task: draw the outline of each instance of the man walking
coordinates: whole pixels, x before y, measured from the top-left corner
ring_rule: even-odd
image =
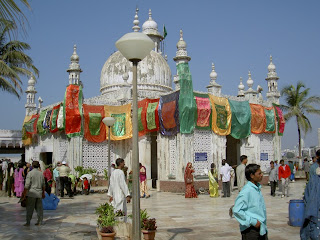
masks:
[[[281,198],[285,197],[285,196],[289,197],[289,178],[291,174],[291,171],[288,165],[286,164],[284,164],[284,160],[280,160],[280,165],[278,171],[278,177],[280,181],[281,185],[282,193]]]
[[[127,210],[126,203],[129,203],[131,199],[130,193],[127,186],[124,173],[122,169],[124,168],[125,164],[124,160],[122,158],[118,158],[116,161],[117,169],[114,170],[111,175],[110,180],[110,184],[107,195],[110,196],[110,200],[111,204],[114,208],[115,212],[116,211],[120,210],[124,212],[126,217]]]
[[[275,193],[277,181],[278,180],[277,175],[277,171],[274,165],[274,163],[272,160],[270,163],[270,167],[267,171],[268,175],[269,173],[269,178],[271,189],[271,194],[274,198],[275,197]]]
[[[261,186],[259,182],[261,182],[263,175],[259,165],[255,164],[249,164],[245,169],[245,176],[248,181],[241,191],[236,199],[235,204],[233,208],[233,213],[236,219],[240,225],[240,230],[243,240],[267,240],[267,222],[265,201],[261,192]]]
[[[223,188],[223,194],[225,194],[221,197],[230,197],[230,182],[231,174],[230,174],[232,167],[227,164],[225,159],[223,159],[222,162],[222,167],[220,169],[220,177],[222,182]]]
[[[28,173],[26,180],[25,187],[24,191],[22,195],[22,199],[24,199],[27,195],[26,205],[26,209],[27,213],[26,218],[26,224],[23,225],[26,226],[30,226],[30,224],[32,217],[34,209],[35,209],[37,213],[38,219],[37,223],[34,225],[42,225],[43,217],[43,213],[42,198],[45,198],[45,182],[43,174],[40,170],[40,165],[38,161],[34,161],[32,164],[33,169]]]
[[[310,165],[307,158],[304,159],[303,169],[305,172],[306,177],[307,181],[309,181],[309,177]]]
[[[68,176],[71,171],[69,167],[65,165],[67,164],[65,160],[64,162],[63,160],[62,165],[63,166],[57,167],[58,172],[59,170],[60,185],[61,197],[64,197],[64,190],[66,187],[67,193],[70,196],[68,197],[72,197],[71,184],[70,185]]]
[[[61,166],[61,162],[57,162],[57,166],[53,171],[53,178],[55,182],[55,195],[58,196],[59,196],[60,192],[61,185],[60,181],[60,177],[59,172],[57,168]]]
[[[240,192],[242,188],[243,188],[247,181],[246,182],[245,171],[246,165],[248,161],[247,157],[246,155],[242,155],[240,158],[241,164],[237,167],[236,171],[237,179],[237,183],[239,192]]]

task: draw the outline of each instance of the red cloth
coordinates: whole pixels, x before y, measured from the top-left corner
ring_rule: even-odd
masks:
[[[192,164],[189,162],[186,167],[184,176],[185,184],[185,198],[196,198],[198,197],[193,184],[193,175],[194,169],[192,168]]]
[[[143,166],[141,166],[140,169],[140,175],[139,173],[140,182],[144,182],[146,179],[146,168]]]
[[[52,179],[52,174],[49,168],[47,168],[43,173],[43,175],[46,181],[48,181]]]
[[[89,189],[89,184],[88,180],[84,180],[83,186],[84,184],[84,189]]]
[[[291,173],[290,167],[287,165],[283,165],[285,166],[280,165],[278,171],[279,180],[281,180],[281,178],[286,178],[290,177]]]

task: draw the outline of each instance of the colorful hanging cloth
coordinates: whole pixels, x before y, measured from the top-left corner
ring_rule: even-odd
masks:
[[[107,139],[106,138],[106,127],[104,123],[102,121],[105,115],[104,106],[95,106],[84,104],[83,103],[84,117],[84,138],[91,142],[102,142]]]
[[[50,125],[50,121],[52,110],[52,109],[48,110],[47,111],[45,117],[43,121],[43,127],[44,129],[48,129],[49,131]]]
[[[255,134],[260,134],[265,132],[266,126],[266,119],[265,110],[263,106],[262,105],[254,104],[250,104],[251,114],[251,132]]]
[[[69,138],[79,136],[83,136],[83,132],[82,119],[83,115],[82,102],[83,97],[82,96],[82,86],[70,84],[67,88],[66,91],[64,103],[65,109],[64,108],[65,114],[65,132]]]
[[[26,146],[31,145],[32,143],[32,135],[26,132],[25,126],[25,122],[26,123],[33,117],[31,116],[25,116],[23,123],[22,132],[22,143]]]
[[[159,120],[158,111],[159,99],[148,99],[148,98],[138,102],[138,126],[139,136],[143,136],[144,135],[148,132],[152,132],[160,130],[159,129]]]
[[[249,136],[251,132],[251,115],[250,106],[248,101],[237,101],[231,100],[229,99],[230,108],[231,108],[232,115],[231,136],[235,138],[236,139],[240,139],[245,138]]]
[[[274,104],[273,105],[275,109],[277,119],[278,135],[281,136],[283,135],[285,127],[285,121],[282,111],[279,106],[280,105]]]
[[[50,119],[50,132],[54,133],[58,131],[59,130],[57,124],[57,120],[59,112],[60,106],[60,104],[58,105],[54,107],[53,107]]]
[[[132,138],[132,130],[131,109],[131,104],[125,104],[127,105],[117,106],[104,106],[105,113],[105,117],[111,117],[115,118],[116,122],[114,124],[111,128],[111,132],[110,134],[111,140],[120,140]],[[106,135],[108,139],[108,128],[106,128]]]
[[[64,130],[65,128],[65,117],[64,112],[65,114],[64,107],[63,102],[62,104],[61,102],[60,107],[57,120],[57,126],[59,130]]]
[[[175,135],[179,132],[180,128],[179,117],[179,109],[178,105],[179,101],[179,91],[172,93],[168,95],[161,96],[159,103],[158,113],[159,115],[159,120],[160,130],[161,134],[167,136],[171,136]]]
[[[37,122],[39,118],[39,115],[37,114],[33,115],[32,116],[28,122],[24,123],[24,125],[26,133],[30,134],[32,135],[37,133]]]
[[[194,93],[197,109],[196,123],[195,127],[198,129],[209,130],[213,127],[211,125],[212,123],[212,113],[210,101],[209,96],[208,94],[204,94]]]
[[[179,79],[180,86],[179,107],[179,115],[180,129],[180,133],[184,133],[188,134],[193,133],[195,125],[196,109],[196,105],[194,97],[193,90],[192,78],[190,72],[188,63],[179,63],[177,66],[177,71]]]
[[[37,133],[40,135],[45,135],[47,132],[47,128],[46,130],[43,126],[45,125],[43,125],[45,121],[45,118],[47,114],[47,110],[42,110],[40,113],[39,120],[38,118],[37,125]]]
[[[275,112],[273,107],[264,107],[264,109],[266,117],[266,126],[265,133],[275,133]]]
[[[212,108],[212,130],[218,135],[229,135],[231,131],[231,123],[232,115],[229,103],[227,98],[217,97],[210,94],[209,95],[209,96]]]

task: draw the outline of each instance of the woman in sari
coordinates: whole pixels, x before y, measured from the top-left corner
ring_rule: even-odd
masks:
[[[219,189],[218,180],[218,173],[214,163],[213,164],[212,162],[210,171],[208,172],[209,180],[209,185],[210,197],[219,197],[218,187]]]
[[[15,169],[14,176],[14,190],[16,194],[16,197],[21,197],[24,190],[24,179],[23,175],[24,171],[23,166],[21,163],[19,163],[18,168]]]
[[[192,164],[189,162],[186,167],[184,176],[185,184],[185,198],[196,198],[198,197],[194,187],[194,182],[193,175],[194,169],[192,168]]]

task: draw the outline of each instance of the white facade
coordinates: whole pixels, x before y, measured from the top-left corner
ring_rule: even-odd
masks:
[[[213,161],[219,169],[222,159],[226,158],[232,165],[239,164],[239,155],[247,155],[250,163],[256,163],[261,164],[262,170],[266,170],[271,160],[280,160],[280,154],[281,138],[276,134],[251,134],[247,139],[233,140],[229,137],[216,135],[213,131],[195,129],[194,134],[177,134],[177,136],[164,136],[159,133],[153,135],[149,134],[139,138],[139,161],[146,166],[148,179],[151,186],[151,178],[157,179],[157,187],[161,190],[161,181],[172,181],[172,183],[180,183],[184,181],[184,172],[187,162],[192,162],[195,169],[195,175],[204,175],[204,169],[208,169]],[[63,131],[38,137],[35,143],[26,147],[26,160],[43,160],[52,154],[52,163],[54,164],[58,161],[66,160],[72,168],[81,165],[85,167],[91,167],[102,173],[103,169],[107,169],[108,147],[107,141],[100,143],[92,143],[81,137],[68,139]],[[150,11],[148,20],[143,24],[142,31],[151,37],[155,43],[155,49],[142,61],[138,65],[138,93],[139,99],[147,98],[156,98],[172,92],[172,80],[171,71],[166,59],[161,52],[160,46],[163,39],[157,28],[157,24],[153,19]],[[118,52],[114,52],[105,63],[101,71],[100,86],[101,95],[90,99],[84,99],[83,103],[94,105],[121,105],[131,101],[132,65]],[[278,78],[271,58],[268,70],[268,75],[266,79],[268,83],[267,101],[263,101],[260,85],[255,92],[253,88],[254,82],[249,71],[248,86],[248,91],[244,86],[241,79],[238,96],[225,96],[222,92],[222,86],[217,83],[217,74],[213,63],[208,87],[208,93],[223,97],[228,97],[234,100],[247,100],[251,103],[261,104],[268,107],[272,106],[272,102],[278,103],[280,96],[277,91],[277,85]],[[127,166],[131,170],[132,146],[131,139],[111,142],[111,160],[113,164],[118,157],[124,158]],[[69,76],[69,84],[81,84],[79,59],[74,46],[74,51],[71,57],[71,63],[68,70]],[[177,64],[190,61],[192,57],[188,56],[182,30],[180,30],[180,38],[177,44],[177,51],[174,60]],[[35,109],[34,103],[26,105],[27,115],[52,107],[56,104]],[[195,153],[205,153],[207,157],[206,161],[195,161]],[[136,12],[133,30],[139,30],[139,20]],[[179,75],[174,76],[175,89],[179,90]],[[261,153],[268,157],[266,161],[260,161]],[[35,94],[34,85],[31,92]]]

